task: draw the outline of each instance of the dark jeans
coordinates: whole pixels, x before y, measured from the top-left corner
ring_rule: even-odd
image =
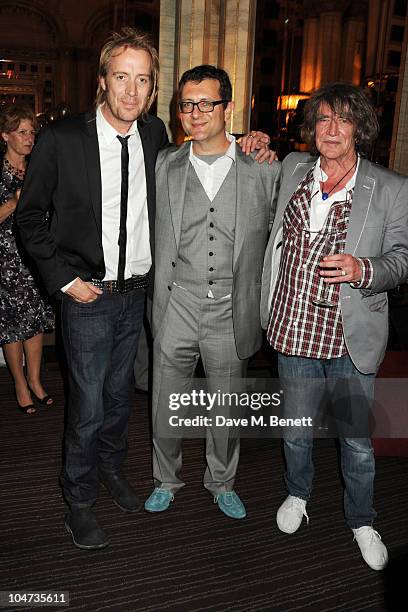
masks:
[[[347,410],[352,414],[373,405],[375,375],[363,375],[356,369],[348,355],[332,359],[316,359],[278,354],[279,377],[284,391],[284,403],[285,417],[298,418],[304,416],[315,418],[325,390],[332,395],[336,393],[337,384],[343,387],[347,384],[348,402]],[[358,528],[365,525],[371,525],[376,515],[373,505],[373,485],[375,473],[375,464],[373,451],[370,439],[351,434],[350,437],[339,438],[341,453],[341,468],[345,484],[344,499],[344,511],[348,525],[352,528]],[[312,458],[313,440],[312,433],[297,437],[292,431],[284,434],[284,450],[287,467],[285,477],[287,487],[290,495],[308,500],[311,494],[314,471]]]
[[[98,495],[98,467],[106,471],[118,471],[125,460],[127,449],[128,420],[131,412],[129,389],[143,316],[145,297],[145,290],[134,290],[128,293],[111,295],[103,294],[90,304],[81,304],[64,294],[61,311],[63,337],[69,373],[70,386],[65,434],[65,462],[62,472],[61,481],[65,498],[69,505],[80,507],[93,505]]]

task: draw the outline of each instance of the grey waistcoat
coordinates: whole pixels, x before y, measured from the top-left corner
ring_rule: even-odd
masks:
[[[190,162],[188,173],[177,264],[175,282],[200,298],[206,297],[210,288],[215,298],[220,298],[232,292],[232,271],[236,208],[236,166],[233,162],[225,179],[213,201],[210,201],[193,167]]]

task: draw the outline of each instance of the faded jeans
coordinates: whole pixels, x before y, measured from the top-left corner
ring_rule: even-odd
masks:
[[[325,392],[333,395],[336,385],[343,387],[348,385],[352,391],[348,394],[345,411],[360,412],[366,407],[371,408],[374,397],[375,374],[364,375],[357,370],[348,355],[331,359],[317,359],[283,355],[279,353],[278,358],[279,374],[284,393],[284,407],[285,417],[315,417]],[[375,471],[374,455],[370,438],[357,435],[348,437],[339,437],[341,456],[341,468],[345,484],[344,499],[344,510],[347,523],[351,528],[358,528],[365,525],[371,525],[376,516],[373,506],[373,486]],[[312,457],[313,443],[313,434],[305,432],[298,438],[291,432],[287,431],[284,435],[284,450],[287,467],[285,477],[287,488],[290,495],[306,500],[310,497],[314,472]]]

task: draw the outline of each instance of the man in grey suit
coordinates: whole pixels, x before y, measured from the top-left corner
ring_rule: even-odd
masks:
[[[305,107],[303,134],[314,155],[293,153],[282,164],[282,181],[276,214],[265,258],[262,294],[262,323],[268,330],[269,343],[278,351],[278,368],[285,399],[284,414],[294,417],[314,417],[324,393],[342,391],[343,401],[335,403],[339,414],[360,415],[365,406],[370,411],[374,394],[374,379],[385,352],[388,329],[387,291],[404,282],[408,275],[408,179],[367,161],[360,155],[370,148],[378,133],[378,124],[373,108],[361,90],[351,85],[333,83],[315,92]],[[352,429],[349,435],[339,435],[342,474],[344,479],[344,513],[366,563],[375,570],[384,568],[388,560],[387,550],[379,535],[371,526],[376,514],[373,508],[374,457],[368,430]],[[289,495],[276,513],[279,530],[292,534],[300,527],[311,492],[313,475],[312,450],[312,434],[288,432],[283,436],[286,462],[286,483]]]
[[[179,111],[183,129],[193,140],[160,156],[156,166],[157,198],[155,279],[152,326],[154,342],[153,395],[153,470],[155,489],[144,505],[147,511],[159,512],[167,509],[175,494],[184,484],[180,477],[182,437],[168,437],[165,430],[169,423],[169,396],[176,386],[179,392],[191,391],[191,381],[200,356],[206,375],[209,389],[230,392],[233,388],[233,380],[244,378],[248,359],[261,346],[260,303],[262,265],[269,230],[273,219],[280,163],[259,165],[252,157],[245,156],[225,129],[233,108],[231,83],[226,72],[213,66],[202,65],[185,72],[179,84]],[[222,512],[231,518],[240,519],[246,516],[245,507],[234,490],[234,481],[239,458],[239,439],[230,435],[227,428],[217,432],[210,425],[206,430],[206,452],[207,466],[203,485],[212,493]]]

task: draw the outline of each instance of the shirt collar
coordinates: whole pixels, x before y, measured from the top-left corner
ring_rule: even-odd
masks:
[[[100,106],[98,106],[96,113],[96,124],[98,135],[102,134],[107,144],[112,144],[118,136],[124,136],[121,134],[105,119]],[[137,134],[137,120],[135,120],[128,131],[126,135],[133,135]]]
[[[216,160],[217,161],[224,158],[230,158],[235,164],[236,153],[235,138],[231,133],[225,132],[227,140],[231,143],[225,153]],[[194,154],[193,149],[193,141],[191,141],[190,146],[190,155],[189,157],[190,161],[194,161],[197,163],[206,163]]]
[[[319,183],[323,177],[323,181],[326,181],[328,177],[326,173],[321,169],[321,160],[320,155],[316,162],[313,172],[313,178],[316,183]],[[354,172],[352,176],[343,188],[348,191],[353,188],[354,188],[357,174],[360,162],[360,157],[361,156],[357,155],[357,164]]]

